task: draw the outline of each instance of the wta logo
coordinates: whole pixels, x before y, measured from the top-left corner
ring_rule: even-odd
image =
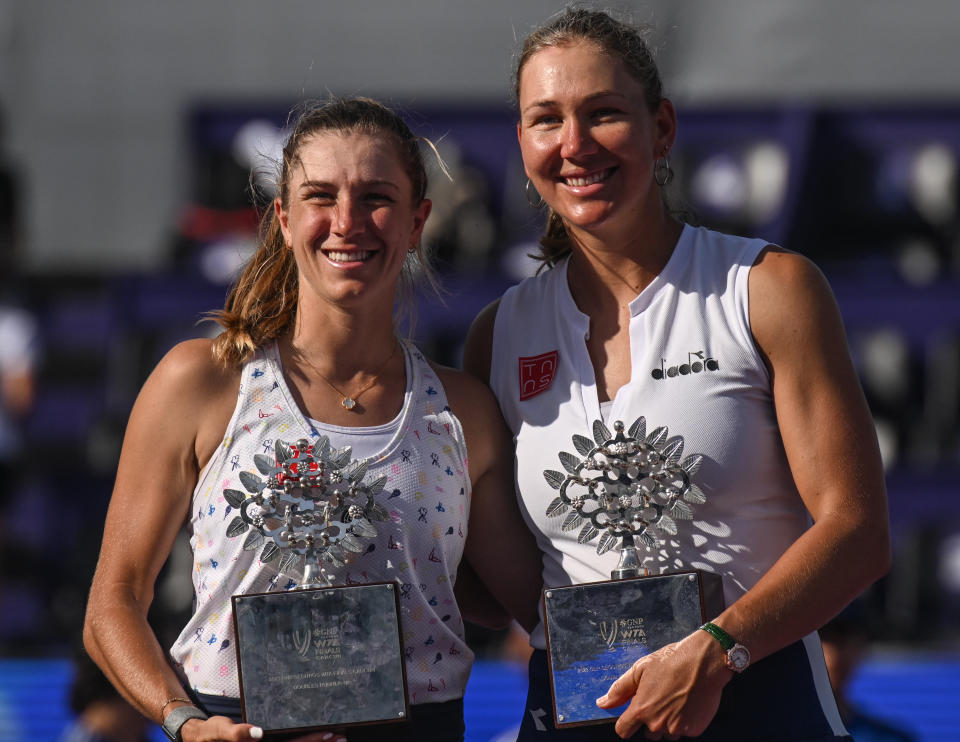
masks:
[[[687,353],[687,359],[685,363],[667,366],[667,360],[662,358],[660,367],[652,370],[651,375],[656,380],[660,380],[704,372],[716,371],[720,368],[718,360],[705,355],[705,351],[695,351]]]
[[[619,617],[601,621],[598,626],[599,631],[602,641],[606,644],[607,648],[612,650],[615,646],[634,646],[641,645],[646,646],[648,641],[643,617]]]
[[[519,357],[519,397],[521,401],[529,399],[547,390],[551,385],[557,370],[558,360],[558,351],[554,350],[546,353],[530,357]]]

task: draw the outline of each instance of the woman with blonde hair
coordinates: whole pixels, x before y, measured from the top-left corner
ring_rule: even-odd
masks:
[[[263,562],[226,533],[231,508],[223,490],[241,490],[239,474],[253,468],[253,455],[273,451],[277,441],[323,440],[366,462],[368,478],[387,477],[381,505],[389,515],[365,551],[323,568],[333,583],[396,581],[399,589],[411,718],[407,723],[351,728],[348,739],[455,740],[463,736],[462,698],[472,659],[453,592],[459,563],[465,554],[505,605],[532,625],[537,572],[512,565],[536,562],[536,551],[520,522],[512,492],[509,440],[489,390],[465,374],[430,364],[410,342],[396,338],[393,315],[399,286],[422,261],[420,238],[431,208],[418,140],[396,113],[368,99],[335,99],[304,111],[284,147],[277,197],[263,223],[261,243],[217,316],[225,331],[215,339],[186,341],[169,352],[147,381],[133,409],[126,433],[87,613],[84,639],[89,652],[123,695],[145,715],[163,725],[170,738],[187,742],[260,739],[264,730],[240,721],[239,685],[231,611],[231,595],[266,592],[296,584],[297,575]],[[155,579],[184,520],[192,539],[195,597],[194,614],[166,657],[146,621]],[[330,731],[304,736],[304,740],[331,740]],[[506,537],[495,551],[488,545]]]
[[[648,574],[699,569],[721,575],[726,608],[693,633],[636,661],[596,702],[608,711],[629,703],[612,728],[553,729],[543,626],[533,631],[529,695],[519,740],[627,738],[641,730],[649,738],[720,740],[834,740],[846,737],[828,682],[816,630],[887,569],[890,558],[883,473],[872,423],[850,359],[839,314],[824,277],[806,258],[763,241],[739,238],[681,223],[666,206],[663,191],[673,176],[669,158],[677,133],[677,113],[664,92],[653,57],[638,30],[601,12],[570,8],[527,37],[517,64],[518,137],[532,206],[541,199],[550,209],[539,274],[515,286],[476,319],[468,341],[465,366],[490,383],[516,441],[517,487],[542,552],[544,586],[551,587],[607,580],[617,563],[616,550],[599,554],[594,543],[547,512],[556,493],[544,478],[575,435],[589,435],[594,421],[631,423],[644,415],[647,425],[682,438],[685,456],[700,455],[696,481],[703,498],[663,541],[637,550]]]

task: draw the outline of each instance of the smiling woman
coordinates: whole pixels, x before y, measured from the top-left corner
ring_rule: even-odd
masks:
[[[298,165],[292,171],[287,194],[276,201],[275,208],[285,242],[293,252],[301,282],[299,301],[300,311],[307,316],[312,313],[314,302],[327,302],[334,306],[342,306],[349,300],[386,304],[386,312],[392,311],[395,289],[408,254],[416,253],[431,203],[412,191],[412,183],[397,158],[394,145],[387,140],[364,133],[316,133],[301,145]]]
[[[652,109],[647,103],[644,88],[623,65],[611,65],[599,45],[585,42],[546,48],[530,59],[520,72],[518,136],[526,172],[534,186],[556,214],[563,214],[565,229],[581,242],[609,233],[625,220],[641,218],[648,222],[662,214],[661,198],[652,176],[656,156],[670,151],[676,132],[676,116],[671,101],[662,98]]]
[[[626,554],[650,574],[700,570],[722,585],[725,602],[701,627],[664,646],[638,647],[607,681],[596,667],[598,699],[586,719],[616,722],[608,728],[569,726],[559,708],[553,718],[544,626],[534,629],[527,704],[519,740],[607,740],[642,733],[652,739],[694,738],[704,741],[788,739],[822,741],[848,739],[830,691],[816,630],[888,568],[889,550],[884,482],[873,426],[850,359],[836,305],[823,277],[809,261],[777,246],[680,224],[667,208],[662,194],[672,175],[669,160],[678,120],[640,31],[602,12],[578,8],[566,10],[526,38],[517,66],[518,139],[527,177],[550,208],[539,274],[514,287],[477,317],[467,341],[464,364],[493,388],[515,440],[517,489],[539,544],[546,588],[601,581],[620,571],[611,537],[622,534]],[[602,489],[603,516],[580,530],[583,497],[568,506],[555,494],[565,476],[555,470],[558,451],[590,451],[590,429],[598,445],[639,446],[619,470],[608,456],[590,466],[621,477],[616,489]],[[663,443],[670,431],[664,461],[688,451],[683,478],[695,476],[697,512],[676,507],[681,490],[650,463],[650,447]],[[658,480],[676,488],[668,507],[650,506],[646,494]],[[613,442],[606,430],[643,430],[647,420],[653,431]],[[567,617],[586,632],[592,619],[586,609]],[[565,469],[580,473],[571,454],[559,453]],[[598,549],[589,542],[606,528]],[[662,540],[650,534],[666,522]]]
[[[511,486],[511,458],[506,430],[490,391],[467,375],[429,363],[411,342],[396,338],[392,314],[398,292],[414,266],[424,264],[419,240],[430,209],[418,141],[398,115],[372,100],[336,100],[308,109],[299,119],[283,151],[276,202],[264,216],[259,247],[215,318],[225,327],[218,339],[185,342],[169,352],[145,384],[130,416],[88,607],[84,639],[89,652],[124,696],[145,715],[164,724],[170,738],[190,742],[259,739],[263,729],[240,721],[240,692],[231,596],[279,590],[320,569],[331,583],[385,582],[398,583],[410,717],[407,722],[350,728],[349,740],[455,740],[463,738],[462,698],[472,660],[454,590],[460,560],[466,556],[501,604],[532,629],[539,579],[532,536],[523,527]],[[323,458],[331,448],[361,462],[369,482],[380,481],[383,496],[376,528],[365,528],[368,548],[342,551],[318,564],[313,532],[296,534],[291,505],[282,546],[292,554],[305,543],[310,564],[271,561],[267,551],[248,550],[229,524],[232,508],[247,513],[243,495],[250,469],[274,466],[262,453],[286,451],[281,441]],[[194,551],[195,611],[166,658],[146,620],[156,578],[184,522]],[[342,525],[361,516],[337,503],[323,517]],[[305,735],[302,740],[330,740],[334,733]],[[502,620],[503,607],[487,614]]]

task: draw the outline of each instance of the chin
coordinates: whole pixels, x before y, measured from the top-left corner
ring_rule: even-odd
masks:
[[[599,209],[584,210],[575,214],[570,218],[564,218],[564,222],[573,228],[587,231],[591,231],[609,226],[612,222],[611,217],[613,216],[609,208]]]

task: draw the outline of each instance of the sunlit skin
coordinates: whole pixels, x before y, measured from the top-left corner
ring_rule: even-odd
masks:
[[[520,74],[518,136],[527,176],[546,202],[563,218],[568,230],[579,241],[589,241],[591,236],[613,245],[637,238],[635,226],[662,219],[663,209],[653,175],[654,162],[672,147],[677,121],[672,103],[664,99],[652,113],[645,100],[643,86],[631,76],[622,62],[613,60],[592,43],[580,42],[541,50],[528,59]]]
[[[394,420],[404,403],[407,387],[404,354],[397,349],[392,318],[397,279],[408,251],[417,248],[431,203],[416,196],[395,139],[382,130],[377,136],[325,132],[305,139],[297,148],[298,158],[289,169],[285,200],[274,205],[280,229],[297,265],[299,303],[290,329],[276,337],[287,385],[301,411],[333,425],[364,427]],[[154,722],[183,704],[187,694],[147,621],[156,580],[192,507],[198,478],[222,445],[236,408],[243,367],[222,364],[213,357],[213,340],[204,338],[180,343],[166,355],[144,385],[127,424],[100,557],[89,598],[83,637],[88,652],[130,703]],[[491,621],[508,611],[531,630],[537,621],[536,604],[541,585],[537,546],[519,514],[513,486],[510,441],[492,393],[477,380],[449,368],[432,366],[452,411],[460,420],[470,460],[471,507],[463,554],[485,585],[496,587]],[[186,721],[181,730],[184,742],[244,742],[265,737],[262,729],[221,716]],[[324,374],[351,391],[372,377],[377,383],[364,394],[359,411],[345,410],[339,394],[317,374]],[[296,737],[297,742],[346,742],[342,734],[326,731]],[[160,474],[143,479],[145,469]]]
[[[629,352],[629,304],[663,269],[675,245],[682,226],[667,213],[654,178],[654,163],[672,147],[676,131],[676,114],[670,100],[662,99],[654,112],[648,106],[643,86],[628,72],[626,65],[588,41],[542,49],[530,57],[520,72],[518,137],[527,175],[549,206],[561,217],[576,248],[572,253],[568,277],[571,293],[579,309],[591,317],[589,347],[600,399],[609,401],[631,376]]]
[[[392,309],[397,279],[408,251],[416,248],[431,206],[427,199],[415,205],[411,181],[404,169],[394,144],[388,139],[355,133],[331,133],[313,135],[301,145],[299,162],[291,166],[286,207],[278,198],[275,204],[286,244],[294,253],[300,276],[299,306],[302,313],[364,306],[373,314],[387,306]]]
[[[890,555],[883,474],[872,423],[851,361],[836,303],[822,274],[802,256],[772,246],[760,253],[748,276],[750,338],[770,374],[772,404],[790,471],[813,523],[746,593],[711,620],[748,647],[755,663],[817,629],[888,568]],[[658,276],[670,258],[683,226],[670,215],[654,178],[655,164],[673,146],[677,117],[670,102],[662,99],[654,112],[647,106],[642,85],[630,76],[621,59],[603,52],[590,41],[543,48],[528,58],[520,73],[518,136],[527,177],[564,223],[571,247],[565,276],[577,308],[590,318],[590,330],[586,341],[599,401],[610,400],[632,377],[629,303]],[[609,711],[629,702],[613,728],[618,736],[663,739],[700,736],[717,713],[724,688],[733,676],[719,642],[702,630],[636,661],[596,703]],[[490,379],[498,305],[495,301],[474,320],[464,353],[464,366],[484,380]]]

